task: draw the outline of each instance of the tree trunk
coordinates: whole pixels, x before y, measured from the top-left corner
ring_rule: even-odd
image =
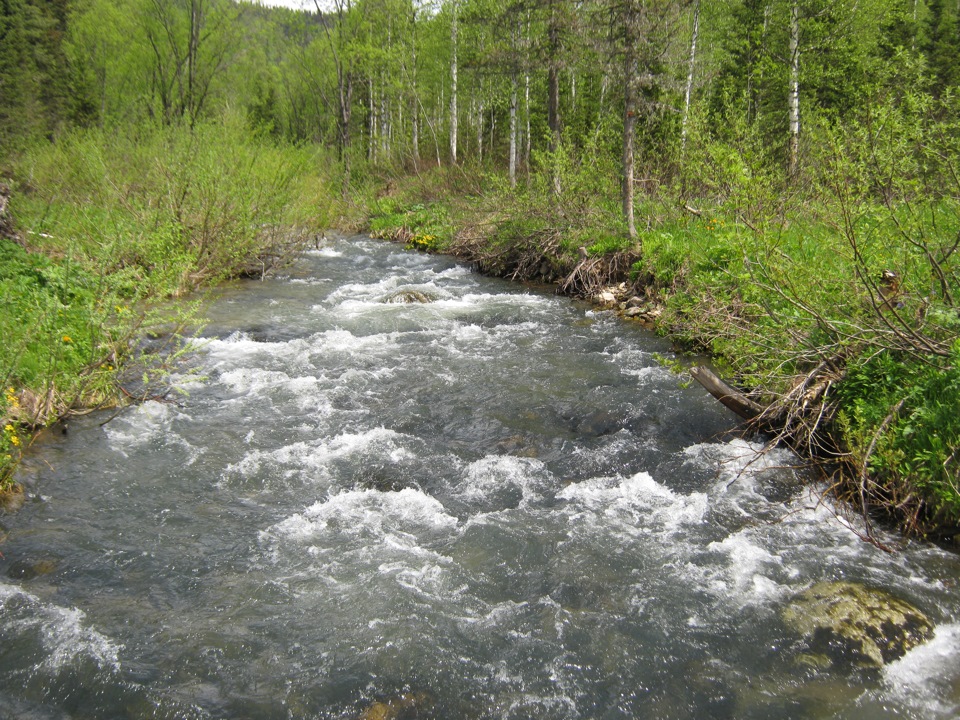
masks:
[[[791,7],[790,25],[789,54],[790,67],[789,74],[789,97],[788,101],[789,121],[789,148],[788,173],[792,177],[796,174],[798,166],[800,125],[799,100],[799,77],[800,61],[799,38],[799,13],[798,0],[793,0]]]
[[[517,149],[517,121],[518,99],[518,81],[516,68],[514,68],[511,77],[511,91],[509,117],[509,180],[511,189],[516,189]]]
[[[636,116],[635,85],[636,61],[633,52],[633,44],[628,40],[625,56],[624,75],[624,90],[625,104],[623,150],[623,180],[622,193],[623,213],[627,225],[628,235],[631,240],[636,240],[637,236],[634,214],[634,188],[635,184],[634,151],[634,143]]]
[[[524,164],[528,186],[531,180],[530,169],[531,145],[532,142],[531,131],[530,94],[530,84],[531,80],[530,76],[529,65],[525,64],[524,78],[525,86],[524,100],[525,116],[525,131]],[[525,45],[528,53],[531,45],[530,28],[530,15],[528,10],[526,21],[526,41]]]
[[[699,28],[700,0],[696,0],[694,8],[693,30],[692,34],[688,64],[688,69],[684,100],[684,107],[682,119],[681,138],[681,152],[685,151],[686,142],[688,131],[688,126],[692,92],[694,81],[695,62]]]
[[[368,87],[368,146],[367,150],[368,160],[373,164],[376,160],[376,135],[377,129],[376,112],[374,100],[374,88],[372,79],[371,77]]]
[[[557,0],[551,3],[551,13],[548,30],[549,57],[548,62],[548,124],[550,132],[550,153],[555,154],[559,149],[561,135],[559,103],[559,62],[560,44],[558,12],[556,6]],[[552,191],[555,196],[559,196],[561,192],[560,174],[555,160],[552,169]]]
[[[450,155],[452,164],[457,164],[458,118],[457,99],[458,69],[457,54],[458,50],[457,1],[452,2],[451,40],[452,48],[450,72],[451,76],[451,92],[449,113],[450,117]]]
[[[339,122],[340,157],[343,164],[342,196],[345,201],[350,197],[351,170],[351,142],[350,125],[352,105],[353,81],[351,73],[340,70],[338,74]]]
[[[417,45],[416,22],[416,12],[414,11],[411,17],[412,28],[411,33],[411,78],[412,104],[411,111],[412,155],[415,170],[419,171],[420,156],[419,143],[419,108],[417,80]]]

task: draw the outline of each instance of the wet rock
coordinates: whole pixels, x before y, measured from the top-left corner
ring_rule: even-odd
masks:
[[[355,479],[356,484],[360,489],[373,490],[380,492],[397,492],[409,488],[416,488],[417,484],[399,467],[391,465],[377,465],[364,467],[358,474]]]
[[[624,424],[620,417],[609,411],[605,410],[598,410],[588,414],[576,421],[575,430],[578,435],[589,437],[596,437],[617,432],[622,428]]]
[[[792,600],[782,613],[785,623],[807,640],[811,651],[801,657],[814,658],[822,665],[824,656],[833,659],[839,657],[864,667],[880,667],[903,656],[907,651],[929,639],[933,632],[933,625],[919,609],[885,591],[850,582],[823,582],[815,585]]]
[[[608,288],[598,293],[595,297],[595,301],[599,304],[604,306],[613,307],[617,305],[617,298],[613,290]]]
[[[43,575],[48,575],[56,570],[56,563],[50,560],[28,561],[21,560],[11,564],[7,571],[8,578],[22,580],[31,580]]]
[[[385,303],[392,304],[408,304],[417,303],[426,304],[434,301],[436,299],[429,295],[420,291],[414,290],[403,290],[395,293],[384,300]]]
[[[377,701],[372,704],[359,716],[358,720],[413,720],[418,717],[419,711],[430,704],[430,697],[425,693],[404,693],[403,695],[384,701]]]
[[[498,454],[508,454],[517,457],[535,458],[539,456],[536,448],[531,446],[528,439],[521,435],[513,435],[501,439],[496,443],[495,449]]]

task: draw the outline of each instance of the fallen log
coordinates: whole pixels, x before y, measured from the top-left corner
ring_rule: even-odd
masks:
[[[725,406],[746,420],[756,420],[766,409],[761,405],[750,399],[743,393],[728,385],[709,369],[701,366],[696,366],[690,369],[691,376],[711,394]]]

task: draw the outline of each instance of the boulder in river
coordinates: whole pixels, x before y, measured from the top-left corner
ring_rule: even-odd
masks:
[[[384,301],[389,304],[408,304],[417,303],[424,304],[432,302],[436,299],[421,291],[415,290],[401,290],[387,297]]]
[[[783,618],[787,625],[804,637],[809,642],[811,657],[829,659],[830,665],[838,654],[856,665],[878,668],[903,656],[906,652],[930,638],[933,632],[933,624],[919,609],[885,591],[852,582],[820,582],[795,597],[783,611]]]

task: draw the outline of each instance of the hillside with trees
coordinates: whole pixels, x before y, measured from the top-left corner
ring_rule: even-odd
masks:
[[[949,538],[960,526],[960,166],[960,10],[943,0],[444,0],[333,0],[296,11],[221,0],[0,0],[0,178],[10,189],[0,288],[8,312],[0,323],[10,341],[0,353],[4,389],[0,471],[8,477],[29,430],[75,408],[115,402],[131,339],[148,324],[147,301],[181,296],[225,278],[268,271],[324,226],[365,227],[423,250],[455,253],[487,271],[518,279],[553,282],[570,294],[592,297],[609,287],[656,310],[656,328],[684,349],[710,356],[720,374],[757,408],[752,423],[817,462],[832,486],[869,517],[880,507],[909,531]]]

